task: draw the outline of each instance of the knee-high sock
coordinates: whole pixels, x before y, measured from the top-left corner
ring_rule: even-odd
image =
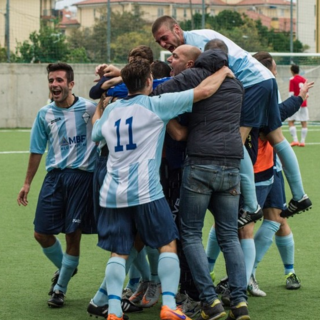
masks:
[[[151,277],[151,281],[156,282],[154,283],[159,283],[160,281],[158,274],[158,266],[159,256],[159,252],[157,249],[151,248],[147,246],[146,249],[148,257],[150,267]]]
[[[158,269],[158,274],[161,282],[162,292],[162,304],[167,306],[172,309],[176,310],[175,294],[176,296],[179,281],[180,273],[179,261],[178,256],[174,253],[165,252],[160,254],[159,258]]]
[[[290,274],[288,273],[294,272],[294,240],[293,235],[291,232],[289,235],[285,236],[277,236],[275,237],[275,241],[283,263],[284,265],[284,270],[285,274]]]
[[[298,201],[303,197],[305,193],[303,188],[301,176],[298,162],[295,154],[292,148],[286,139],[273,146],[277,153],[283,166],[284,172],[291,190],[292,194],[294,200]]]
[[[59,269],[61,269],[63,256],[63,252],[62,249],[61,244],[58,238],[56,238],[56,242],[50,247],[46,248],[42,248],[43,252],[52,263]]]
[[[244,204],[243,209],[247,211],[252,213],[256,211],[258,207],[258,203],[257,200],[254,180],[254,176],[253,165],[251,159],[245,146],[243,146],[244,156],[244,157],[240,162],[241,191],[243,198]]]
[[[306,138],[308,130],[308,128],[302,128],[301,131],[301,143],[305,143]]]
[[[54,286],[54,291],[59,290],[65,293],[67,292],[67,287],[70,280],[73,274],[79,263],[79,256],[72,256],[65,253],[64,253],[62,261],[62,266],[59,273],[58,283]]]
[[[125,259],[118,257],[111,257],[107,263],[106,272],[106,283],[108,295],[109,303],[108,314],[114,314],[118,317],[122,317],[123,311],[122,313],[121,302],[123,284],[126,276],[125,266],[126,262]]]
[[[255,247],[254,240],[252,239],[241,239],[240,241],[241,247],[243,251],[245,260],[246,271],[247,283],[248,285],[251,276],[255,259]]]
[[[130,289],[133,292],[135,292],[138,286],[140,279],[140,273],[136,267],[132,264],[131,263],[128,274],[129,280],[127,284],[126,288]]]
[[[297,131],[295,126],[290,126],[289,129],[290,134],[292,137],[294,142],[298,142]]]
[[[105,276],[98,290],[93,298],[93,302],[97,305],[99,306],[103,306],[108,304],[108,296],[106,284],[106,278]]]
[[[141,275],[142,280],[147,281],[151,280],[150,279],[150,267],[146,257],[146,251],[145,246],[138,254],[136,258],[134,259],[133,263],[136,268],[137,268]]]
[[[212,226],[210,230],[209,235],[207,242],[206,252],[208,260],[209,270],[211,272],[213,271],[214,267],[215,264],[220,252],[220,247],[218,243],[216,235],[215,228]]]
[[[254,264],[253,275],[255,275],[256,269],[258,265],[268,250],[271,245],[273,241],[274,234],[278,231],[280,227],[280,223],[273,221],[267,220],[265,219],[256,233],[254,239],[256,251],[255,263]]]

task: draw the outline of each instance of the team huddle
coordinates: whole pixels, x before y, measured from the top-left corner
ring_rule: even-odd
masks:
[[[173,54],[168,59],[170,66],[160,61],[154,61],[151,48],[143,45],[133,48],[128,55],[128,64],[120,70],[111,65],[98,65],[95,72],[101,78],[90,90],[90,98],[99,100],[98,104],[73,94],[74,76],[71,66],[64,63],[52,63],[47,66],[48,83],[52,101],[38,112],[31,131],[30,154],[25,182],[18,195],[18,204],[28,205],[27,196],[43,155],[47,148],[46,167],[47,173],[39,195],[34,222],[34,235],[48,259],[56,266],[47,302],[50,307],[63,307],[69,281],[78,271],[81,234],[98,234],[98,247],[111,252],[100,287],[90,301],[86,311],[91,315],[111,320],[128,319],[127,313],[139,312],[156,304],[161,296],[162,302],[160,320],[194,319],[209,320],[224,318],[242,320],[250,319],[247,302],[248,293],[254,296],[265,296],[256,279],[256,268],[275,238],[283,262],[287,289],[300,289],[300,282],[294,271],[294,243],[292,233],[286,218],[310,209],[312,204],[304,190],[298,162],[290,144],[283,136],[281,126],[283,121],[294,116],[306,99],[313,82],[306,81],[286,101],[280,101],[276,79],[276,64],[269,53],[261,51],[252,56],[229,39],[214,30],[183,31],[175,19],[164,15],[153,22],[152,33],[156,43]],[[214,286],[214,265],[221,250],[225,259],[226,277]],[[214,216],[214,224],[210,230],[206,250],[202,243],[202,230],[207,210]],[[292,197],[287,207],[282,170],[290,187]],[[66,247],[65,253],[57,237],[59,233],[65,233]],[[263,219],[263,223],[254,236],[254,222]],[[129,281],[124,289],[124,281],[128,274]]]

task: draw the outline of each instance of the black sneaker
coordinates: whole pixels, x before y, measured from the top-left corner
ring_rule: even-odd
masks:
[[[199,316],[196,320],[216,320],[221,318],[225,316],[226,314],[221,302],[217,299],[210,305],[202,303],[201,304],[201,312]]]
[[[103,306],[98,306],[94,303],[92,299],[91,300],[87,308],[87,311],[90,316],[93,316],[97,318],[100,317],[104,317],[102,318],[107,319],[108,315],[108,306],[107,304]],[[124,314],[123,315],[123,319],[125,320],[129,320],[129,317]]]
[[[223,293],[227,288],[228,290],[228,276],[227,276],[223,278],[222,278],[218,284],[216,285],[215,290],[217,294],[223,294]]]
[[[53,293],[51,297],[48,301],[48,306],[52,307],[59,308],[63,307],[64,303],[64,300],[65,296],[63,292],[58,290],[54,292]]]
[[[263,214],[263,212],[259,204],[257,210],[253,213],[248,212],[242,209],[240,209],[238,220],[238,229],[240,229],[244,227],[246,225],[253,222],[256,222],[262,218]]]
[[[226,319],[227,320],[250,320],[250,317],[248,311],[247,304],[246,302],[242,302],[237,305],[237,306],[230,309],[228,316]]]
[[[221,295],[221,300],[223,304],[224,307],[230,307],[230,291],[229,286]]]
[[[283,210],[280,214],[281,217],[286,218],[290,217],[294,215],[302,212],[307,211],[310,209],[312,209],[312,203],[308,196],[305,194],[302,199],[298,201],[291,199],[290,201],[287,209]]]
[[[48,295],[52,296],[52,295],[54,291],[54,286],[57,284],[59,276],[59,268],[54,274],[51,280],[52,283],[51,284],[50,291],[49,289]],[[72,277],[77,274],[78,270],[77,267],[73,273]]]
[[[296,290],[300,288],[301,286],[300,280],[296,275],[295,273],[288,273],[290,274],[286,275],[286,289],[291,290]]]
[[[126,299],[122,299],[121,302],[121,306],[124,313],[128,313],[139,312],[143,311],[143,308],[139,306],[134,305],[130,300]]]

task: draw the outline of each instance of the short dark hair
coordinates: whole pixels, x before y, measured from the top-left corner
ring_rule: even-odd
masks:
[[[295,74],[299,74],[300,70],[299,66],[295,64],[292,64],[290,70]]]
[[[159,30],[163,25],[167,26],[169,30],[173,30],[174,25],[179,25],[179,24],[175,19],[170,16],[166,15],[160,17],[155,20],[152,26],[152,34],[153,34]]]
[[[268,69],[271,71],[272,69],[272,65],[273,59],[269,52],[263,51],[259,51],[252,56]]]
[[[56,63],[49,63],[46,69],[47,69],[48,76],[50,72],[58,71],[62,71],[61,70],[66,72],[66,77],[69,84],[72,81],[74,81],[74,73],[72,67],[68,64],[60,62]]]
[[[153,56],[153,52],[151,48],[147,46],[143,45],[139,45],[131,50],[128,56],[128,61],[129,59],[129,58],[133,58],[133,60],[137,60],[137,58],[146,59],[151,64],[154,60]]]
[[[154,79],[159,79],[170,76],[171,69],[169,65],[166,62],[158,60],[155,60],[151,66],[151,68],[152,74]]]
[[[127,87],[130,94],[133,94],[145,88],[147,79],[151,76],[151,69],[150,65],[146,60],[142,59],[143,60],[139,60],[133,61],[133,62],[126,65],[121,71],[121,76],[123,80],[123,81]]]
[[[216,38],[207,42],[205,46],[204,51],[211,49],[216,49],[216,48],[220,49],[226,53],[227,55],[228,53],[228,48],[224,41],[220,39]]]

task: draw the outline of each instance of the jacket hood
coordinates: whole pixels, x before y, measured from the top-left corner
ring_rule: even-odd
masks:
[[[195,63],[194,67],[199,68],[204,68],[208,70],[212,73],[216,72],[224,66],[228,66],[228,56],[225,52],[220,49],[209,49],[200,54],[200,55],[195,62]]]

